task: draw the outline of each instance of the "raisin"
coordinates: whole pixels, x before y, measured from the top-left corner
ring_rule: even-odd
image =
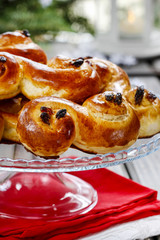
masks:
[[[113,101],[114,97],[114,94],[113,93],[109,93],[105,95],[105,99],[108,101]]]
[[[40,117],[44,123],[48,124],[49,126],[50,124],[50,122],[49,121],[51,117],[50,116],[47,112],[42,112],[40,116]]]
[[[65,116],[67,112],[67,110],[66,109],[63,109],[59,110],[56,114],[56,118],[59,119]]]
[[[54,114],[53,113],[52,109],[48,107],[42,106],[40,109],[41,112],[46,112],[50,115]]]
[[[30,37],[30,34],[28,30],[23,30],[23,32],[22,32],[26,37]]]
[[[142,101],[144,94],[144,87],[142,86],[139,87],[138,86],[135,94],[135,103],[136,105],[140,105]]]
[[[147,94],[147,98],[149,101],[153,101],[158,97],[156,95],[150,92]]]
[[[117,103],[115,104],[120,105],[122,102],[122,94],[121,93],[117,93],[114,99],[114,103]]]
[[[84,58],[79,58],[75,60],[72,62],[72,65],[76,66],[74,67],[79,67],[83,64],[84,60]]]

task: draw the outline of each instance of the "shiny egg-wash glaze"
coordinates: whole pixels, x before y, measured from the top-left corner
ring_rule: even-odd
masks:
[[[100,92],[109,91],[121,92],[122,93],[126,92],[131,88],[128,76],[123,69],[122,69],[115,64],[109,61],[100,59],[95,57],[91,57],[89,56],[87,57],[74,59],[62,56],[56,56],[48,61],[48,66],[54,68],[52,69],[57,69],[61,68],[62,69],[66,69],[72,65],[72,66],[75,71],[79,67],[86,63],[92,67],[98,74],[101,80],[100,85]],[[78,61],[78,65],[77,67],[77,63]]]
[[[87,98],[96,94],[104,91],[107,89],[118,92],[124,92],[130,90],[130,85],[128,77],[126,73],[115,65],[107,61],[103,61],[95,58],[82,58],[79,64],[79,59],[69,59],[65,60],[60,58],[56,58],[60,63],[57,69],[57,62],[54,67],[53,60],[47,65],[38,63],[28,59],[10,54],[9,53],[1,52],[0,55],[0,83],[2,86],[0,90],[0,99],[10,98],[15,96],[20,92],[24,94],[28,99],[32,99],[43,96],[55,96],[64,98],[78,103],[82,103]],[[62,68],[62,61],[64,65]]]
[[[142,86],[131,89],[127,94],[126,92],[126,98],[127,100],[131,105],[139,119],[140,123],[140,130],[139,137],[148,137],[160,132],[160,99],[154,94],[143,88],[143,86]]]
[[[118,104],[115,102],[106,100],[106,94],[110,94],[110,92],[104,92],[106,93],[99,94],[87,100],[82,106],[65,99],[54,97],[45,97],[32,100],[23,107],[19,116],[17,127],[17,131],[21,143],[27,148],[37,155],[44,156],[58,156],[69,148],[72,143],[77,147],[87,152],[100,153],[115,152],[119,150],[127,148],[135,142],[138,137],[140,124],[138,119],[133,110],[123,97],[122,99],[122,103]],[[42,117],[42,109],[48,109],[46,112],[44,120]],[[58,117],[59,110],[65,112],[62,117]],[[114,97],[117,95],[114,92]],[[114,111],[110,110],[114,108]]]
[[[0,34],[0,52],[7,52],[15,55],[20,56],[31,59],[31,60],[45,64],[47,63],[47,57],[44,51],[35,43],[31,40],[29,32],[26,30],[21,31],[7,32]]]

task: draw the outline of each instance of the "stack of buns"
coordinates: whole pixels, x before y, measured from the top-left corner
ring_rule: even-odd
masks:
[[[160,131],[160,101],[158,97],[141,86],[132,89],[127,74],[118,66],[108,61],[89,56],[84,58],[81,57],[73,59],[66,57],[55,57],[47,61],[46,55],[42,49],[31,40],[29,32],[26,30],[5,33],[0,35],[0,135],[1,139],[5,139],[23,144],[29,150],[35,154],[40,156],[49,157],[58,156],[67,150],[72,145],[86,152],[104,154],[110,152],[116,152],[127,148],[133,144],[139,138],[152,136]]]

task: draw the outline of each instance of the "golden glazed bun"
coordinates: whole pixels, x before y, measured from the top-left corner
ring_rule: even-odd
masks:
[[[53,58],[47,62],[46,56],[42,49],[30,39],[28,31],[22,31],[8,32],[0,35],[0,138],[22,143],[28,149],[37,155],[48,157],[58,156],[68,149],[72,145],[84,151],[94,153],[102,153],[114,152],[125,149],[132,145],[138,137],[147,137],[160,132],[160,101],[155,95],[140,87],[132,89],[127,74],[120,68],[116,65],[108,61],[92,57],[69,58],[60,56]],[[20,97],[19,94],[23,94],[26,98]]]
[[[63,98],[68,99],[75,102],[81,103],[87,98],[101,91],[102,85],[101,87],[102,82],[100,77],[94,68],[85,62],[79,66],[75,65],[71,61],[65,69],[60,67],[56,69],[52,67],[36,63],[32,61],[27,61],[23,59],[20,64],[23,68],[24,77],[21,82],[21,91],[27,98],[32,99],[43,96],[54,96]]]
[[[72,67],[76,72],[82,65],[87,63],[90,66],[97,72],[101,80],[100,85],[100,92],[109,91],[113,91],[123,93],[127,91],[131,88],[128,76],[122,69],[115,64],[109,61],[100,59],[95,57],[89,57],[73,59],[74,58],[69,58],[62,56],[58,56],[49,60],[47,65],[52,68],[55,69],[64,69],[64,70]]]
[[[0,34],[0,52],[7,52],[16,55],[31,59],[31,60],[45,64],[47,63],[47,58],[45,52],[36,44],[31,40],[28,30],[24,30],[22,31],[6,32],[2,34]]]
[[[141,86],[130,90],[126,95],[126,98],[129,103],[130,103],[138,117],[140,121],[140,132],[139,137],[148,137],[160,132],[160,99],[154,94],[143,88],[143,86]]]
[[[66,59],[57,58],[49,62],[48,65],[41,64],[22,57],[12,55],[8,53],[2,52],[0,54],[0,68],[1,72],[0,81],[0,99],[10,98],[17,95],[19,92],[23,93],[28,99],[32,99],[43,96],[53,96],[60,97],[79,103],[83,103],[83,101],[89,97],[106,90],[113,88],[113,91],[117,91],[121,89],[120,93],[130,90],[130,84],[127,75],[119,68],[115,65],[107,61],[103,61],[96,59],[92,58]],[[52,63],[55,61],[55,64]]]
[[[75,135],[75,127],[74,122],[70,114],[64,110],[62,106],[63,104],[59,106],[58,101],[62,99],[50,97],[46,97],[37,99],[31,101],[24,106],[19,116],[17,127],[17,132],[19,136],[20,142],[28,149],[37,155],[44,156],[55,156],[59,155],[68,149],[73,142]],[[55,104],[55,107],[52,105]]]
[[[72,144],[85,151],[95,153],[100,153],[115,152],[127,148],[136,141],[139,133],[139,129],[140,125],[137,117],[133,110],[120,93],[106,92],[105,93],[99,94],[86,100],[82,106],[65,99],[54,97],[45,97],[36,99],[31,101],[24,106],[21,111],[18,119],[17,130],[21,143],[28,149],[37,155],[44,156],[58,156],[69,148],[71,144]]]

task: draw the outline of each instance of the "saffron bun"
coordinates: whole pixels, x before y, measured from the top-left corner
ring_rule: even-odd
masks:
[[[20,93],[20,83],[22,76],[22,71],[18,62],[15,57],[15,56],[5,52],[1,53],[0,51],[0,100],[5,99],[11,98],[15,96]]]
[[[65,99],[54,97],[44,97],[35,99],[30,101],[26,104],[24,106],[20,112],[17,125],[17,132],[21,143],[34,154],[47,157],[58,156],[68,149],[72,144],[84,151],[95,153],[100,153],[115,152],[127,148],[138,139],[140,123],[134,111],[130,105],[120,93],[108,92],[104,92],[87,99],[82,106]]]
[[[24,105],[24,104],[28,102],[28,101],[24,96],[20,95],[17,96],[11,99],[1,100],[0,103],[0,135],[1,139],[3,139],[15,142],[20,142],[17,133],[16,129],[17,127],[18,116],[19,112]]]
[[[139,119],[140,123],[140,130],[139,137],[149,137],[159,132],[160,132],[160,99],[154,94],[143,88],[143,86],[142,86],[131,89],[126,95],[126,98],[127,100],[131,105]]]
[[[102,81],[95,69],[86,62],[84,62],[81,66],[75,67],[71,61],[67,68],[63,69],[64,68],[55,69],[52,67],[36,63],[32,61],[29,61],[25,59],[21,59],[21,66],[23,66],[23,78],[20,85],[22,93],[29,99],[33,99],[38,97],[47,96],[54,96],[64,98],[70,100],[74,102],[81,103],[87,98],[101,91],[102,89]]]
[[[11,32],[7,32],[0,34],[0,52],[8,52],[12,54],[20,56],[31,59],[31,60],[45,64],[47,63],[47,58],[45,52],[35,43],[31,40],[29,32],[26,30],[20,31],[16,30],[18,31]]]
[[[130,89],[130,85],[128,77],[126,73],[115,65],[107,61],[90,58],[67,59],[57,58],[48,62],[48,65],[38,63],[28,59],[3,52],[0,52],[0,99],[4,99],[13,97],[20,93],[21,93],[29,99],[33,99],[44,96],[54,96],[67,99],[77,103],[82,103],[89,97],[101,92],[103,92],[107,89],[122,93],[127,91]]]
[[[109,61],[100,59],[95,57],[90,57],[90,56],[83,58],[79,58],[75,59],[62,56],[56,56],[48,61],[47,65],[52,68],[55,69],[66,69],[71,68],[76,71],[77,70],[79,66],[84,66],[82,65],[86,63],[89,65],[97,72],[101,80],[100,84],[101,84],[99,93],[100,92],[109,91],[113,91],[122,93],[126,92],[131,89],[130,81],[129,80],[128,76],[124,70],[119,67],[115,64]]]
[[[17,126],[17,132],[19,136],[20,142],[28,149],[37,155],[48,157],[49,156],[57,156],[67,150],[73,142],[75,135],[75,127],[74,122],[69,112],[65,116],[60,118],[56,118],[56,115],[63,106],[63,103],[60,107],[57,100],[61,100],[60,98],[48,97],[43,98],[35,99],[26,104],[22,109],[19,116]],[[40,110],[46,107],[46,111]],[[53,103],[55,103],[55,108],[52,107]],[[66,101],[68,100],[63,100]]]

